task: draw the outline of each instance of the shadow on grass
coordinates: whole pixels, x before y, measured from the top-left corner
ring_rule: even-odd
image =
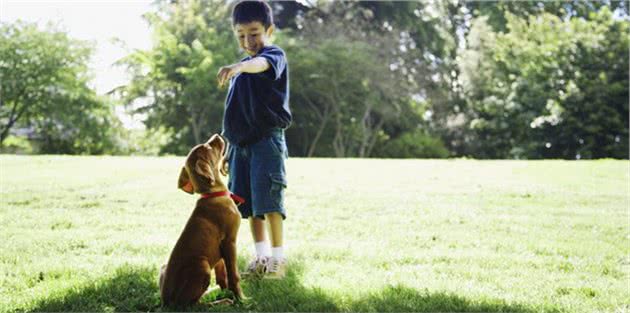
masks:
[[[250,299],[232,306],[209,306],[210,302],[225,295],[222,291],[216,291],[202,298],[200,304],[186,308],[185,311],[217,311],[221,312],[240,311],[289,312],[295,311],[306,312],[435,312],[512,312],[516,313],[557,312],[562,311],[553,307],[535,308],[530,305],[512,304],[499,299],[469,299],[450,293],[423,291],[403,286],[393,286],[356,298],[341,297],[318,288],[305,287],[301,282],[303,270],[302,264],[293,262],[285,280],[259,280],[243,281],[242,286],[246,295]],[[99,311],[115,312],[150,311],[182,311],[180,308],[161,308],[157,283],[157,268],[149,268],[125,266],[119,269],[111,276],[84,287],[74,288],[38,302],[30,309],[17,309],[22,312]],[[242,269],[244,264],[240,263]]]
[[[25,309],[17,309],[21,312],[85,312],[90,311],[105,312],[156,311],[160,306],[159,290],[157,283],[157,268],[126,266],[117,269],[113,275],[102,278],[90,284],[76,286],[61,293],[56,293],[47,298],[41,300],[32,307]]]
[[[349,311],[372,312],[505,312],[522,313],[549,312],[558,313],[562,311],[553,307],[535,308],[530,305],[516,304],[507,303],[503,300],[499,299],[471,300],[451,293],[422,291],[402,286],[391,286],[371,295],[363,297],[351,303]]]

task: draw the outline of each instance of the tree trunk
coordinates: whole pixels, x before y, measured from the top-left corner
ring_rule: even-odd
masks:
[[[313,110],[320,120],[320,125],[316,132],[316,134],[314,138],[309,145],[306,155],[308,157],[312,157],[314,153],[319,140],[327,124],[330,117],[330,103],[326,103],[324,109],[323,114],[317,107],[309,98],[304,95],[302,95],[306,102],[309,107]]]
[[[315,149],[320,138],[327,125],[330,115],[328,108],[327,108],[323,119],[321,123],[321,125],[318,129],[314,139],[313,140],[310,145],[309,148],[308,152],[307,157],[312,157],[315,151]]]
[[[14,124],[23,114],[26,110],[27,106],[23,105],[21,109],[17,114],[17,116],[15,116],[15,111],[18,105],[17,100],[14,104],[9,117],[7,124],[2,126],[2,131],[0,134],[0,144],[2,144],[7,137],[8,137],[10,128],[14,125]]]
[[[333,141],[333,147],[336,156],[341,158],[345,157],[347,152],[346,141],[344,137],[344,129],[342,119],[342,113],[339,106],[339,101],[334,101],[341,99],[338,89],[337,83],[335,79],[331,77],[332,87],[332,91],[333,97],[329,96],[332,104],[333,104],[333,113],[335,117],[336,123],[336,128],[335,135]]]
[[[195,144],[199,144],[206,139],[201,139],[201,131],[203,123],[202,121],[205,119],[205,115],[206,109],[204,108],[201,112],[197,113],[196,114],[192,108],[191,110],[191,114],[190,119],[193,135],[195,142]]]
[[[336,129],[335,136],[333,140],[333,149],[334,147],[336,157],[340,157],[341,158],[345,157],[346,153],[345,140],[344,141],[343,130],[344,132],[340,111],[339,113],[337,109],[336,112]]]
[[[366,157],[368,157],[370,156],[375,145],[377,141],[378,137],[378,130],[381,130],[382,126],[384,123],[384,119],[381,119],[378,123],[375,129],[377,133],[372,136],[367,148]]]
[[[359,150],[359,157],[363,158],[366,156],[366,152],[369,140],[372,135],[373,130],[372,129],[372,123],[370,115],[371,111],[371,103],[367,103],[365,111],[361,123],[362,133],[361,144]]]

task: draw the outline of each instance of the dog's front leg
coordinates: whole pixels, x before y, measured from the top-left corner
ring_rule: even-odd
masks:
[[[221,259],[217,263],[214,268],[216,280],[217,284],[219,285],[221,289],[226,289],[228,286],[228,280],[225,262],[223,261],[225,260]]]
[[[223,242],[221,248],[224,261],[227,272],[228,280],[228,288],[233,292],[237,299],[243,299],[244,297],[240,285],[240,275],[238,271],[237,265],[237,261],[236,242],[230,238],[226,238]]]

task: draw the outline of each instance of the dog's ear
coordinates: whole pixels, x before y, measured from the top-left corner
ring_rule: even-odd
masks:
[[[194,188],[190,179],[187,169],[183,166],[179,176],[178,183],[178,188],[181,189],[186,192],[192,194],[194,193]]]
[[[211,186],[214,184],[215,178],[212,172],[211,167],[209,163],[201,159],[198,159],[195,166],[195,171],[200,175],[208,179]]]

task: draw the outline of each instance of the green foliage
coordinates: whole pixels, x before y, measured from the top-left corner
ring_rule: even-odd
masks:
[[[552,148],[539,154],[543,157],[558,155],[566,156],[579,155],[583,158],[602,158],[607,157],[628,158],[629,143],[628,130],[629,111],[628,106],[629,97],[628,88],[629,51],[630,25],[629,20],[615,20],[607,9],[603,8],[600,12],[591,14],[591,22],[576,21],[576,31],[591,33],[592,39],[578,43],[573,73],[569,72],[567,81],[575,81],[560,98],[565,101],[563,114],[564,120],[559,127],[545,127],[538,137],[552,144]]]
[[[86,64],[93,50],[84,42],[70,39],[66,34],[51,27],[45,30],[39,30],[36,25],[19,21],[13,24],[0,24],[0,78],[2,94],[0,98],[0,142],[5,141],[13,127],[28,127],[34,130],[33,138],[40,141],[40,152],[49,153],[84,153],[89,154],[116,153],[114,141],[117,133],[121,127],[119,122],[113,113],[113,107],[107,99],[97,97],[95,92],[88,87],[89,76]]]
[[[143,98],[148,104],[137,110],[138,113],[146,113],[148,117],[146,124],[149,129],[156,129],[163,127],[173,134],[168,143],[162,148],[162,152],[186,154],[191,146],[204,140],[212,133],[220,132],[222,125],[222,117],[225,95],[225,90],[220,90],[216,81],[216,74],[220,66],[234,63],[239,60],[236,42],[231,27],[227,7],[219,2],[197,1],[161,3],[161,14],[149,14],[147,18],[154,32],[153,49],[148,51],[138,51],[119,61],[119,64],[127,65],[132,73],[132,83],[117,90],[123,97],[125,103],[130,105]]]
[[[290,149],[293,155],[324,156],[370,156],[375,146],[381,144],[384,138],[398,135],[403,130],[397,125],[402,116],[402,112],[416,113],[406,108],[411,90],[415,86],[412,74],[416,72],[411,54],[404,56],[378,47],[398,46],[398,33],[389,29],[372,31],[369,26],[369,6],[359,8],[353,3],[336,3],[322,6],[323,11],[314,10],[300,22],[300,30],[275,32],[281,46],[287,51],[291,74],[291,97],[295,120],[288,132]],[[120,62],[129,66],[134,75],[133,83],[119,90],[128,105],[144,98],[149,104],[138,110],[148,114],[147,126],[151,129],[163,127],[173,134],[170,141],[160,152],[184,154],[190,146],[204,139],[202,134],[219,131],[225,91],[215,88],[217,67],[238,61],[237,50],[225,8],[221,3],[192,2],[162,5],[163,15],[150,15],[149,19],[155,31],[154,50],[137,52]],[[390,8],[403,18],[405,8],[398,6]],[[419,122],[404,124],[410,129],[417,127]],[[347,17],[353,11],[366,13]],[[348,17],[355,24],[347,28]],[[407,37],[406,45],[413,45]],[[410,25],[408,20],[400,25]],[[377,19],[386,20],[380,14]],[[390,68],[394,62],[397,69]]]
[[[556,16],[562,19],[575,18],[592,19],[593,13],[603,8],[609,9],[613,11],[618,10],[620,14],[628,15],[628,5],[627,1],[612,0],[598,1],[573,0],[559,1],[529,1],[503,1],[499,2],[479,1],[470,1],[465,3],[466,8],[476,17],[484,16],[487,17],[488,24],[496,31],[505,32],[508,28],[508,15],[515,15],[522,18],[527,19],[531,16],[539,15],[546,13]]]
[[[114,113],[113,105],[106,97],[98,97],[90,92],[86,95],[73,99],[66,103],[61,103],[52,108],[45,108],[42,115],[32,119],[38,134],[39,148],[40,152],[54,154],[58,153],[69,154],[122,154],[121,141],[126,131]]]
[[[162,148],[168,144],[172,137],[172,133],[168,131],[163,127],[156,127],[158,128],[144,129],[136,129],[130,130],[129,129],[125,147],[125,154],[136,155],[142,155],[153,156],[161,154]]]
[[[391,156],[410,157],[464,155],[486,158],[566,158],[627,157],[627,77],[621,69],[627,68],[627,21],[612,17],[609,7],[623,15],[627,8],[624,3],[595,3],[576,1],[561,3],[508,2],[491,5],[482,3],[342,2],[312,1],[300,4],[273,3],[280,24],[291,28],[277,32],[280,45],[287,51],[291,74],[291,102],[295,121],[287,133],[291,154],[298,156],[335,156],[340,157]],[[149,113],[148,128],[163,127],[174,135],[161,152],[184,154],[189,146],[203,139],[201,134],[219,131],[225,90],[216,89],[214,74],[218,66],[234,62],[238,59],[225,4],[192,2],[161,5],[163,14],[149,17],[155,31],[156,45],[153,51],[135,53],[126,60],[136,75],[133,83],[124,90],[127,104],[145,97],[151,104],[141,110]],[[422,110],[413,107],[412,97],[422,104]],[[605,64],[614,64],[602,73]],[[444,154],[443,145],[450,151]]]
[[[24,137],[9,135],[0,145],[0,153],[24,154],[31,154],[34,150],[32,144]]]
[[[442,141],[439,138],[433,137],[427,134],[422,129],[418,129],[415,131],[405,131],[400,137],[387,140],[382,144],[378,146],[377,151],[375,151],[374,156],[378,157],[395,158],[445,158],[449,156],[449,152]]]
[[[389,124],[396,124],[409,103],[410,91],[414,86],[413,81],[389,64],[394,56],[380,47],[395,46],[395,39],[379,32],[366,31],[367,25],[361,21],[348,25],[340,8],[330,8],[324,20],[318,16],[311,16],[302,22],[303,30],[288,32],[281,44],[285,49],[289,59],[291,75],[291,99],[295,122],[287,133],[290,151],[294,151],[296,155],[313,156],[364,157],[372,156],[374,148],[383,139]],[[338,32],[342,27],[345,32]]]
[[[480,158],[628,158],[628,51],[629,23],[627,1],[511,1],[492,3],[480,1],[386,2],[388,1],[314,1],[272,2],[277,24],[276,40],[287,52],[290,71],[293,124],[287,132],[290,154],[297,156],[374,157],[427,157],[470,156]],[[196,0],[190,1],[156,1],[157,12],[145,15],[153,30],[153,49],[134,52],[117,62],[127,67],[133,81],[111,93],[136,113],[145,114],[147,131],[125,131],[112,110],[113,100],[99,97],[86,86],[89,79],[86,64],[93,50],[87,43],[73,39],[51,27],[43,31],[28,23],[0,24],[0,141],[5,152],[28,148],[18,142],[3,143],[16,128],[31,130],[32,152],[99,154],[183,154],[213,133],[220,132],[226,90],[218,88],[215,74],[220,66],[237,62],[241,57],[231,27],[229,2]]]
[[[510,157],[537,158],[588,158],[610,156],[622,158],[627,157],[628,127],[628,72],[628,21],[614,20],[606,7],[597,12],[593,12],[591,20],[577,19],[562,20],[555,15],[543,14],[523,19],[507,13],[507,26],[509,33],[494,33],[488,26],[484,17],[475,19],[468,37],[470,46],[460,54],[461,78],[469,111],[467,125],[476,137],[468,146],[470,154],[481,157],[501,158]]]
[[[292,97],[294,102],[302,104],[293,106],[296,119],[294,132],[300,132],[303,136],[318,137],[322,142],[322,149],[332,149],[327,153],[321,150],[317,152],[317,141],[312,139],[304,141],[309,150],[309,155],[325,155],[332,152],[338,157],[369,156],[385,123],[391,123],[400,113],[401,102],[395,80],[389,77],[388,69],[384,66],[375,66],[380,62],[374,56],[372,47],[363,43],[346,41],[332,38],[317,42],[309,41],[308,45],[287,48],[292,58]]]

